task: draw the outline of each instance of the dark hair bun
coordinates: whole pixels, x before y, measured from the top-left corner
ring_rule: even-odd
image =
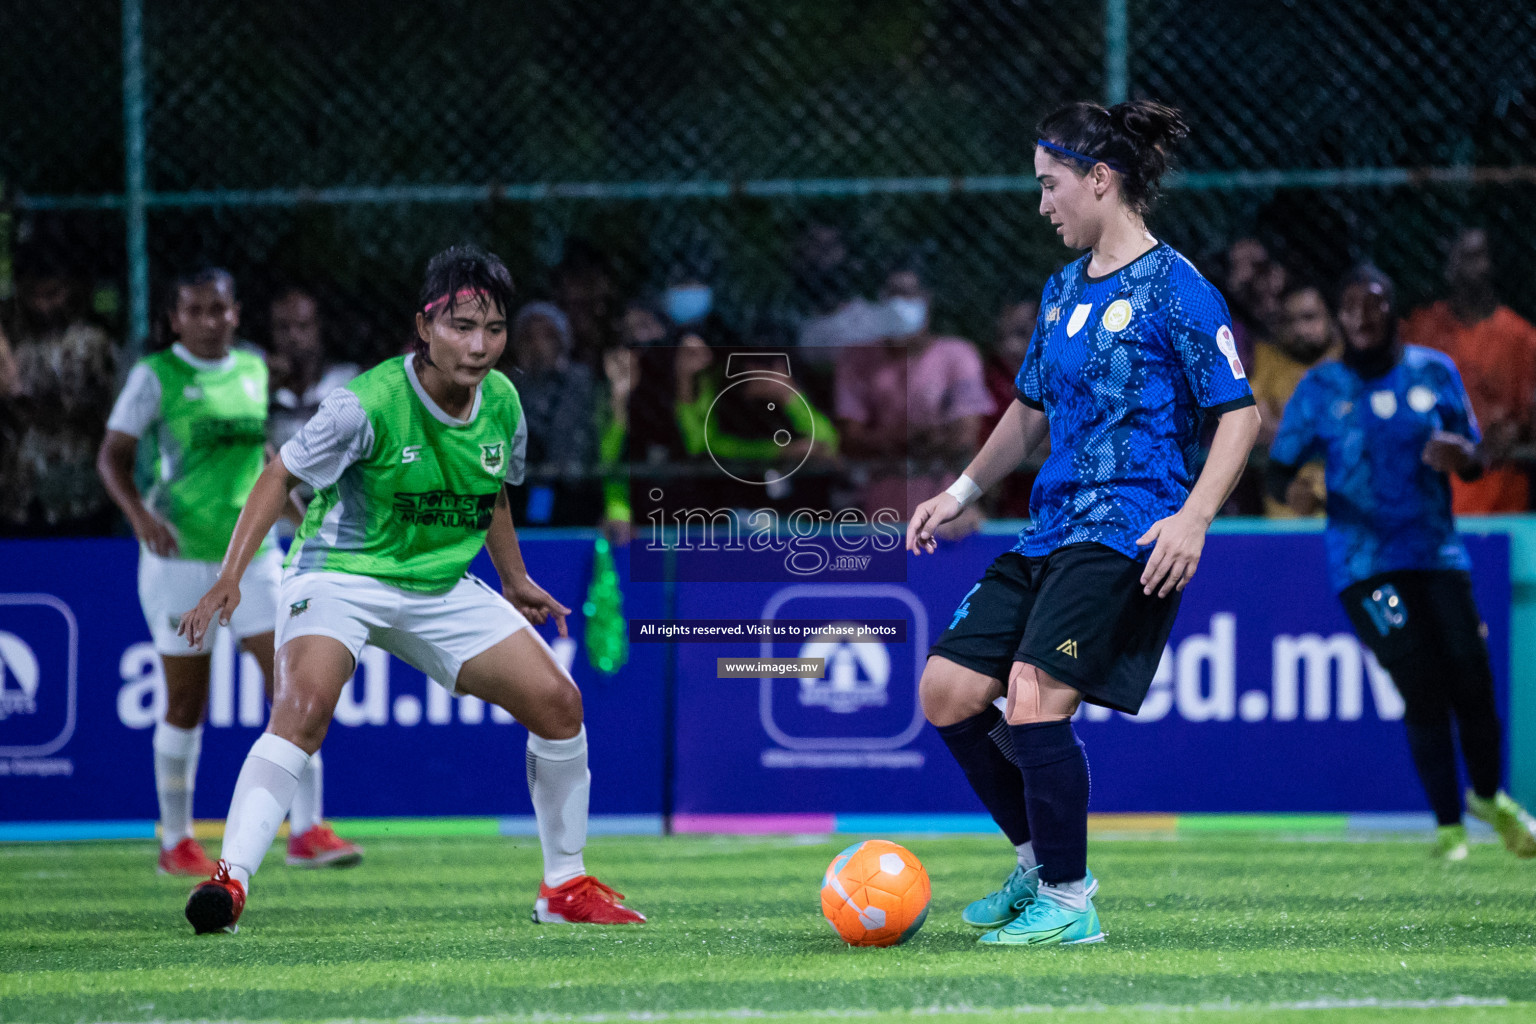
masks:
[[[1144,144],[1161,147],[1176,145],[1188,136],[1188,127],[1176,109],[1150,101],[1140,100],[1120,103],[1108,109],[1111,122],[1115,129],[1136,138]]]

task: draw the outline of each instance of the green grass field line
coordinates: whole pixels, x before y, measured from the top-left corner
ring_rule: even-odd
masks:
[[[530,837],[373,838],[362,868],[308,873],[284,867],[276,848],[255,883],[239,936],[194,937],[180,915],[189,881],[154,876],[152,843],[128,842],[0,845],[0,1018],[7,1022],[366,1020],[590,1021],[767,1019],[789,1021],[885,1016],[988,1020],[1045,1010],[1095,1020],[1536,1021],[1536,867],[1481,843],[1466,864],[1447,869],[1412,842],[1295,842],[1225,833],[1161,841],[1094,842],[1089,849],[1108,943],[1079,949],[980,950],[957,912],[1007,873],[1012,853],[1000,838],[909,839],[933,877],[935,897],[929,922],[909,945],[887,950],[851,949],[840,944],[819,916],[817,889],[822,869],[847,840],[693,836],[595,839],[587,864],[653,919],[645,926],[606,929],[532,925],[527,919],[537,882],[538,848]]]

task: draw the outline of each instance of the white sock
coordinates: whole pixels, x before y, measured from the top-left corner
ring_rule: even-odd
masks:
[[[320,750],[310,757],[304,772],[300,777],[289,814],[291,836],[298,836],[322,822],[323,768]]]
[[[1019,866],[1027,872],[1038,865],[1031,841],[1026,842],[1015,846]]]
[[[201,726],[186,730],[161,720],[156,724],[152,741],[156,787],[159,805],[162,849],[168,850],[192,835],[192,804],[195,779],[200,750]]]
[[[1051,900],[1059,905],[1080,913],[1087,909],[1088,896],[1085,878],[1072,882],[1053,884],[1042,882],[1039,888],[1040,896]]]
[[[527,745],[527,776],[536,814],[543,859],[545,885],[555,887],[585,873],[582,851],[586,841],[590,784],[586,734],[583,726],[575,737],[562,740],[549,740],[530,734]]]
[[[310,757],[296,744],[270,733],[263,733],[253,745],[244,762],[236,784],[226,825],[221,857],[230,864],[231,875],[248,887],[250,878],[255,873],[277,834]]]

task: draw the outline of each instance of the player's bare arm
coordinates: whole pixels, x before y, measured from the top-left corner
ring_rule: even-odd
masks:
[[[1044,413],[1014,400],[965,471],[961,481],[968,479],[980,494],[992,487],[1033,453],[1048,436],[1049,422]],[[956,518],[965,507],[952,489],[923,502],[916,510],[908,526],[906,548],[914,554],[935,551],[934,532],[938,527]]]
[[[289,493],[298,481],[287,469],[280,456],[275,456],[267,465],[251,491],[238,520],[216,582],[193,609],[183,615],[177,632],[187,638],[190,646],[197,646],[216,615],[224,625],[241,600],[239,581],[270,530],[289,503]]]
[[[485,545],[501,580],[504,597],[534,625],[543,625],[553,616],[561,637],[569,636],[564,618],[572,612],[529,578],[521,553],[504,486],[498,494]]]
[[[1141,577],[1144,593],[1165,597],[1175,591],[1182,591],[1196,571],[1208,528],[1238,481],[1260,429],[1261,415],[1256,406],[1248,406],[1221,414],[1208,458],[1190,495],[1177,513],[1154,523],[1138,541],[1139,545],[1155,545]]]
[[[138,442],[134,435],[108,429],[97,455],[97,471],[109,496],[123,513],[135,535],[151,552],[160,557],[176,557],[179,553],[176,535],[167,522],[145,506],[133,478]]]

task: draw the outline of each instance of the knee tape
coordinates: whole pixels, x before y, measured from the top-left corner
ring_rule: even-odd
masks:
[[[1057,721],[1067,721],[1072,717],[1070,712],[1051,711],[1042,709],[1042,690],[1039,677],[1039,670],[1033,665],[1021,662],[1016,664],[1010,676],[1007,701],[1006,720],[1010,725],[1018,725]]]

